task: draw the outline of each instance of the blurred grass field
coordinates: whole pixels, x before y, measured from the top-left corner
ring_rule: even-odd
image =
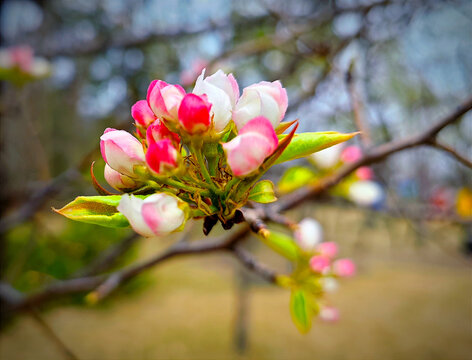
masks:
[[[236,292],[240,267],[227,253],[176,259],[151,270],[146,279],[151,280],[148,286],[127,296],[122,295],[98,307],[67,306],[50,310],[43,315],[47,322],[80,359],[98,360],[139,359],[394,359],[472,359],[472,274],[469,259],[460,252],[462,231],[459,227],[441,224],[413,229],[411,223],[366,212],[322,206],[315,208],[315,215],[325,227],[326,239],[338,241],[344,255],[353,256],[359,267],[359,274],[353,279],[343,281],[338,291],[329,295],[329,301],[341,310],[341,320],[336,325],[316,321],[309,335],[300,335],[291,322],[288,306],[289,292],[266,284],[252,276],[248,292],[248,349],[240,356],[234,350],[233,339],[237,297]],[[33,320],[25,315],[7,327],[0,337],[0,360],[24,360],[63,359],[62,355]],[[285,265],[254,241],[248,244],[257,256],[281,271]],[[140,247],[141,257],[149,257],[161,248],[157,242],[143,240]],[[308,206],[294,214],[295,218],[313,213],[313,207]],[[192,229],[198,234],[200,230],[198,224]]]

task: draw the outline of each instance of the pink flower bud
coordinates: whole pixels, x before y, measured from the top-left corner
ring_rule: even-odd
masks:
[[[333,264],[333,273],[338,276],[341,277],[350,277],[355,275],[356,269],[355,265],[353,261],[349,259],[338,259],[340,260],[336,260]]]
[[[114,170],[106,163],[104,170],[104,176],[109,185],[115,189],[121,191],[137,188],[140,184],[133,179]]]
[[[134,104],[131,109],[131,114],[133,118],[136,122],[138,124],[145,128],[147,128],[156,118],[156,117],[149,106],[146,100],[140,100]]]
[[[180,123],[185,130],[190,134],[203,133],[207,131],[210,125],[210,112],[211,106],[206,99],[205,95],[200,96],[193,94],[186,94],[182,101],[178,113]]]
[[[172,85],[160,80],[153,80],[148,88],[147,97],[147,101],[154,114],[158,117],[167,121],[176,122],[178,121],[178,111],[181,102],[185,94],[185,90],[179,85]]]
[[[323,242],[317,246],[317,250],[320,254],[320,255],[331,259],[335,257],[337,255],[338,251],[338,247],[336,243],[334,242]]]
[[[222,145],[226,152],[228,163],[234,175],[239,176],[246,176],[259,168],[267,157],[274,152],[278,145],[278,139],[272,126],[267,118],[260,116],[249,121],[245,126],[240,129],[238,136],[229,142]]]
[[[197,79],[193,93],[199,95],[207,95],[209,101],[212,105],[210,113],[212,118],[215,131],[218,133],[224,130],[232,117],[232,111],[239,97],[239,87],[233,75],[231,74],[227,75],[221,70],[219,70],[214,74],[204,79],[205,68]]]
[[[322,241],[323,235],[323,230],[320,224],[315,220],[311,218],[305,218],[298,224],[298,228],[294,233],[295,239],[300,248],[306,251],[311,251],[315,249],[316,245]]]
[[[178,229],[186,221],[186,216],[181,207],[185,206],[184,203],[177,198],[167,193],[160,193],[149,196],[145,200],[131,195],[125,194],[123,195],[117,208],[128,220],[132,228],[138,233],[145,237],[160,236],[166,235]]]
[[[171,131],[159,120],[157,118],[147,129],[146,134],[146,138],[149,145],[154,142],[156,142],[165,139],[170,139],[176,148],[180,142],[180,138],[178,134]]]
[[[135,177],[134,167],[136,166],[145,165],[145,157],[142,145],[139,141],[129,133],[123,130],[119,130],[107,128],[104,133],[100,138],[100,147],[102,156],[106,163],[114,170],[120,173],[131,177]]]
[[[327,258],[323,256],[315,255],[317,256],[313,256],[310,260],[310,266],[313,271],[317,273],[322,273],[329,268],[330,264],[330,260]]]
[[[268,82],[263,81],[245,88],[242,95],[238,101],[233,112],[233,119],[238,129],[240,129],[252,119],[259,116],[262,116],[268,119],[274,129],[276,128],[284,116],[288,105],[288,100],[286,91],[282,86],[280,81]]]
[[[355,175],[361,180],[372,180],[374,176],[374,174],[371,168],[369,167],[363,166],[356,170]]]
[[[337,322],[339,319],[339,313],[338,309],[333,307],[327,306],[325,306],[320,310],[319,317],[322,320],[326,322]]]
[[[346,163],[351,163],[355,162],[361,158],[362,157],[362,153],[361,149],[357,146],[347,146],[342,152],[341,156],[341,160]]]
[[[172,144],[171,139],[165,139],[150,143],[146,154],[146,162],[149,168],[156,174],[161,175],[177,167],[177,162],[178,152]]]

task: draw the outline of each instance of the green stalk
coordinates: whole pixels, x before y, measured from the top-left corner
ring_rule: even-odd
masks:
[[[195,193],[197,192],[204,196],[209,196],[210,192],[207,190],[203,190],[199,188],[193,187],[176,180],[174,180],[170,178],[160,178],[159,181],[160,183],[171,186],[177,189],[186,191],[191,193]],[[160,185],[156,182],[154,181],[149,181],[150,185],[155,187],[156,186],[152,184]]]
[[[204,143],[203,146],[203,152],[207,160],[208,164],[209,172],[211,176],[216,176],[218,165],[218,143],[216,142],[212,142],[208,143]]]
[[[222,194],[222,191],[216,187],[208,171],[208,169],[205,163],[205,160],[201,151],[201,148],[197,148],[193,146],[190,146],[191,151],[192,153],[196,158],[200,168],[203,176],[205,180],[209,185],[210,186],[210,190],[214,192],[216,194]]]

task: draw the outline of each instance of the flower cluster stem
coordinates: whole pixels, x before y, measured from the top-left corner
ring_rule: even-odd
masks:
[[[220,194],[221,190],[217,188],[213,181],[209,172],[204,158],[200,147],[191,146],[191,151],[195,156],[204,179],[210,187],[210,190],[214,192],[216,194]]]

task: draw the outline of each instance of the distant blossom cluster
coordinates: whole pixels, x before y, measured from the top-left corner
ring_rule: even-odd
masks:
[[[302,332],[310,331],[312,317],[317,316],[326,321],[336,321],[339,316],[337,309],[329,305],[322,295],[337,288],[337,279],[354,276],[356,265],[348,258],[338,258],[337,243],[323,240],[322,227],[313,219],[305,219],[298,224],[284,224],[294,232],[290,235],[269,228],[257,214],[254,203],[266,204],[278,200],[274,185],[269,179],[260,179],[274,164],[304,157],[350,139],[357,134],[343,134],[331,131],[315,133],[296,133],[298,120],[283,122],[288,105],[287,93],[279,81],[269,82],[264,81],[245,87],[241,93],[235,77],[220,70],[206,78],[204,68],[190,93],[179,85],[153,79],[148,88],[146,98],[138,101],[131,107],[131,115],[134,120],[135,132],[108,128],[100,138],[100,151],[105,162],[104,177],[110,186],[120,193],[114,193],[101,186],[95,177],[92,163],[91,172],[93,184],[101,196],[80,196],[56,212],[71,219],[111,227],[131,227],[143,237],[160,237],[182,230],[189,219],[203,219],[203,232],[206,236],[218,222],[227,231],[236,223],[246,221],[255,235],[267,246],[294,264],[291,274],[278,274],[273,276],[274,282],[291,290],[290,309],[295,326]],[[364,169],[360,176],[369,177],[369,169]],[[356,156],[345,149],[343,157]]]
[[[50,63],[46,60],[42,58],[34,56],[34,50],[28,45],[20,45],[7,48],[0,49],[0,79],[11,80],[13,81],[22,76],[28,76],[32,78],[41,78],[46,76],[50,73],[51,69]]]
[[[369,207],[381,206],[385,196],[384,191],[378,182],[374,181],[374,172],[370,167],[364,166],[359,168],[355,171],[353,181],[349,182],[349,186],[346,195],[350,200],[359,205]],[[354,145],[348,146],[344,146],[344,144],[338,144],[331,147],[310,155],[309,158],[315,165],[323,171],[328,171],[342,164],[347,164],[354,163],[362,158],[362,151],[360,147]]]
[[[317,276],[321,277],[322,283],[322,288],[324,292],[331,292],[337,289],[337,278],[346,278],[354,276],[356,272],[356,267],[353,261],[347,258],[336,258],[338,254],[338,246],[335,242],[329,241],[323,241],[323,229],[319,222],[311,218],[305,218],[299,223],[294,235],[297,243],[301,250],[308,254],[309,262],[309,267]],[[320,310],[318,315],[322,320],[332,322],[338,320],[339,314],[337,309],[331,306],[323,305]]]

